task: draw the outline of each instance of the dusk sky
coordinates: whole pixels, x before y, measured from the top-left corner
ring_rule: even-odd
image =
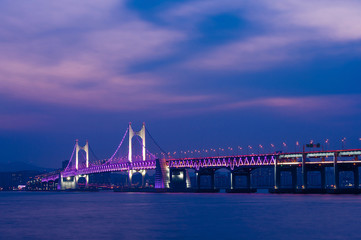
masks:
[[[0,8],[0,163],[23,162],[45,167],[60,167],[62,161],[70,157],[76,138],[83,144],[87,138],[92,148],[100,158],[109,158],[119,143],[130,120],[137,131],[144,121],[154,138],[167,151],[222,147],[253,146],[257,148],[261,143],[269,152],[273,143],[279,150],[294,151],[296,140],[303,144],[312,140],[323,144],[329,139],[328,148],[341,149],[341,138],[346,138],[345,148],[361,148],[361,2],[357,0],[336,1],[332,0],[302,1],[291,0],[273,1],[206,0],[200,1],[118,1],[80,0],[47,1],[43,0],[23,1],[1,0]]]

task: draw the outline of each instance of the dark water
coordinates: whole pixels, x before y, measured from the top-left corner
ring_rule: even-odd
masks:
[[[253,194],[173,194],[129,193],[98,192],[94,193],[60,193],[38,192],[0,192],[0,239],[150,239],[309,239],[361,239],[361,196],[353,195],[287,195]]]

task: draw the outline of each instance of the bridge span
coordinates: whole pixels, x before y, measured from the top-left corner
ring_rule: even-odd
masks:
[[[155,170],[155,188],[160,189],[185,190],[191,188],[201,190],[201,178],[206,176],[211,179],[210,190],[215,190],[215,172],[220,169],[227,169],[230,173],[230,188],[226,191],[233,192],[251,192],[251,175],[254,170],[261,168],[265,168],[272,169],[274,177],[274,191],[282,192],[283,188],[281,185],[281,173],[288,172],[292,175],[292,184],[291,191],[307,191],[309,186],[308,181],[308,172],[320,172],[321,184],[319,190],[326,190],[326,168],[332,169],[333,175],[333,184],[330,189],[340,190],[340,172],[349,171],[353,173],[353,189],[359,190],[359,168],[361,165],[361,149],[355,149],[282,153],[255,154],[241,155],[186,158],[157,158],[154,154],[150,153],[146,147],[145,142],[146,130],[145,123],[139,132],[134,132],[130,123],[124,136],[115,153],[108,159],[102,162],[94,163],[89,163],[89,147],[88,142],[82,147],[76,142],[73,152],[67,167],[63,170],[50,173],[39,176],[43,183],[47,183],[51,182],[56,183],[59,190],[76,189],[80,178],[84,178],[87,184],[89,181],[89,175],[110,172],[127,172],[130,180],[135,172],[142,173],[142,186],[144,186],[144,177],[146,172],[150,170]],[[139,136],[142,140],[140,142],[142,154],[141,160],[135,161],[132,155],[132,137]],[[127,158],[119,158],[115,157],[128,132],[129,140]],[[242,176],[246,178],[246,187],[239,188],[236,184],[236,178]],[[196,186],[191,186],[189,175],[189,171],[193,171],[196,176]],[[79,150],[85,150],[85,164],[79,164]],[[301,174],[301,181],[297,178]]]

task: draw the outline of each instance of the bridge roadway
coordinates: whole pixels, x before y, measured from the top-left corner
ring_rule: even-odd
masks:
[[[133,170],[137,171],[144,170],[154,170],[156,167],[156,160],[145,160],[147,161],[130,162],[122,163],[118,163],[98,165],[89,166],[88,168],[81,168],[77,170],[73,169],[73,170],[61,172],[62,177],[71,177],[79,175],[86,175],[100,173],[113,172],[117,172]],[[42,179],[43,182],[54,181],[58,179],[60,175],[59,173],[54,174],[50,173],[49,175],[45,175]]]
[[[280,188],[280,173],[284,171],[288,171],[292,173],[292,187],[297,189],[297,167],[302,168],[302,188],[307,188],[307,172],[312,171],[319,171],[321,174],[321,188],[325,188],[325,167],[334,167],[335,188],[339,188],[339,172],[344,171],[352,171],[354,174],[355,183],[354,181],[355,188],[359,188],[358,175],[358,168],[361,164],[359,158],[361,155],[361,149],[348,149],[346,150],[314,151],[310,152],[282,153],[260,154],[229,156],[206,157],[175,159],[162,160],[164,164],[157,164],[157,160],[149,160],[134,162],[107,164],[89,166],[88,168],[80,168],[77,170],[73,170],[45,175],[42,178],[42,182],[56,181],[61,176],[64,178],[78,176],[83,176],[91,174],[110,172],[153,170],[159,168],[163,183],[161,186],[167,188],[185,188],[189,187],[186,177],[190,168],[196,170],[198,188],[200,188],[200,177],[206,175],[211,175],[211,188],[214,188],[214,174],[217,169],[224,168],[231,170],[231,189],[234,188],[235,177],[244,175],[247,176],[248,185],[250,188],[250,175],[253,170],[260,167],[274,167],[275,189]]]

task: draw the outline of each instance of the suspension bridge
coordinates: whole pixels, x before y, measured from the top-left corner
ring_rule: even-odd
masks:
[[[112,172],[127,172],[131,184],[132,178],[135,173],[140,173],[142,177],[141,187],[144,187],[144,179],[147,172],[151,170],[155,171],[155,189],[187,190],[191,188],[201,190],[201,178],[206,177],[210,178],[210,191],[215,190],[215,172],[221,169],[227,169],[230,173],[230,186],[227,192],[251,192],[255,190],[251,188],[251,174],[255,169],[266,168],[273,170],[274,182],[273,190],[280,192],[285,189],[281,184],[282,173],[287,172],[292,176],[292,187],[287,191],[308,191],[308,172],[320,172],[320,191],[326,191],[328,187],[336,191],[340,189],[340,172],[348,171],[353,173],[353,189],[359,191],[359,173],[361,149],[351,149],[320,151],[306,151],[290,153],[275,152],[275,153],[220,156],[173,158],[162,149],[146,128],[144,122],[140,131],[134,131],[130,123],[114,153],[107,159],[99,160],[87,141],[84,146],[80,146],[77,139],[70,158],[65,169],[38,176],[42,183],[55,183],[58,190],[77,189],[79,185],[79,179],[85,180],[85,188],[89,182],[89,175]],[[326,185],[326,168],[332,169],[333,175],[333,183],[331,187]],[[239,188],[236,183],[237,178],[243,176],[246,180],[246,187]],[[194,171],[196,178],[195,186],[191,186],[189,171]],[[150,151],[150,143],[154,145],[161,154]],[[146,144],[146,134],[152,140]],[[140,154],[136,154],[133,148],[138,148]],[[125,140],[128,135],[128,145]]]

